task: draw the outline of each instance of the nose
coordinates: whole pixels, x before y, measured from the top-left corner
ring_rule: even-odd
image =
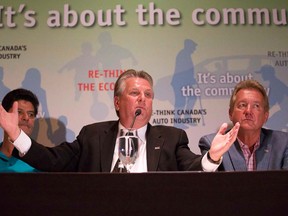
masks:
[[[141,102],[145,100],[145,95],[146,94],[142,93],[140,95],[139,93],[138,101]]]
[[[29,114],[26,112],[18,112],[18,114],[19,118],[23,121],[28,121],[29,119]]]
[[[249,104],[248,104],[245,110],[245,113],[251,113],[252,110],[252,106]]]
[[[24,112],[21,114],[22,121],[23,120],[28,121],[29,119],[28,113]]]

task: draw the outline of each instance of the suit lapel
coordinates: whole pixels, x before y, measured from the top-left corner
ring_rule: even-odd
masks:
[[[159,162],[160,154],[162,150],[163,142],[164,144],[164,139],[162,138],[162,134],[160,134],[160,131],[148,124],[146,135],[146,139],[147,141],[146,145],[147,153],[147,167],[148,171],[157,171],[158,166]]]
[[[257,167],[256,170],[268,170],[269,168],[269,163],[271,155],[272,147],[271,137],[269,137],[264,133],[266,132],[262,130],[261,132],[259,149],[256,150],[256,163]],[[236,140],[234,144],[230,148],[228,152],[228,157],[233,169],[239,171],[247,171],[245,159],[243,155],[242,151],[237,140]],[[225,166],[228,166],[229,163],[228,160],[226,162],[222,161],[225,163]],[[224,167],[227,169],[228,167]]]
[[[232,167],[231,168],[232,170],[243,171],[247,171],[245,159],[241,149],[237,140],[236,140],[232,146],[230,148],[227,154],[228,154],[229,162],[228,161],[224,162],[223,160],[225,166],[231,164]],[[225,167],[225,169],[230,170],[229,167]]]
[[[112,127],[107,127],[107,129],[104,129],[103,134],[100,135],[101,150],[101,166],[102,172],[110,172],[112,163],[114,150],[117,136],[118,128],[118,121],[117,121],[110,126]]]
[[[260,144],[259,149],[256,150],[256,158],[257,170],[268,170],[269,166],[270,156],[271,156],[272,146],[271,137],[269,137],[265,134],[263,130],[261,132],[260,140]]]

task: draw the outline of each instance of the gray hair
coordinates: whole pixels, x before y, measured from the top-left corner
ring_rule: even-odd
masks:
[[[236,95],[240,90],[245,89],[252,89],[256,90],[262,94],[264,102],[264,108],[265,112],[268,112],[269,110],[269,100],[266,92],[264,88],[258,81],[254,80],[245,80],[243,81],[242,81],[236,85],[231,96],[230,101],[229,108],[229,112],[233,110],[236,100]]]
[[[147,80],[151,86],[152,88],[153,86],[153,79],[147,72],[140,70],[142,71],[137,71],[133,69],[130,69],[126,71],[119,76],[115,84],[114,91],[114,97],[117,96],[121,96],[126,86],[126,79],[133,77],[138,78],[136,77],[141,78]],[[117,116],[119,116],[118,113],[117,109],[116,112]]]

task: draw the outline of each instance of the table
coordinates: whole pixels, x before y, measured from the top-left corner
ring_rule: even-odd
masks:
[[[1,216],[8,215],[95,215],[99,216],[124,215],[145,215],[150,216],[157,215],[174,216],[189,215],[272,215],[288,215],[288,171],[258,171],[256,172],[218,172],[214,173],[196,172],[157,172],[132,174],[120,173],[28,173],[0,174],[1,188],[0,192],[1,200]]]

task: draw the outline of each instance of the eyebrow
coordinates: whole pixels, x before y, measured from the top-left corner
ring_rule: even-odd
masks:
[[[31,112],[35,113],[35,111],[33,110],[27,110],[27,111],[23,109],[19,108],[18,107],[18,111],[23,111],[31,113]]]

